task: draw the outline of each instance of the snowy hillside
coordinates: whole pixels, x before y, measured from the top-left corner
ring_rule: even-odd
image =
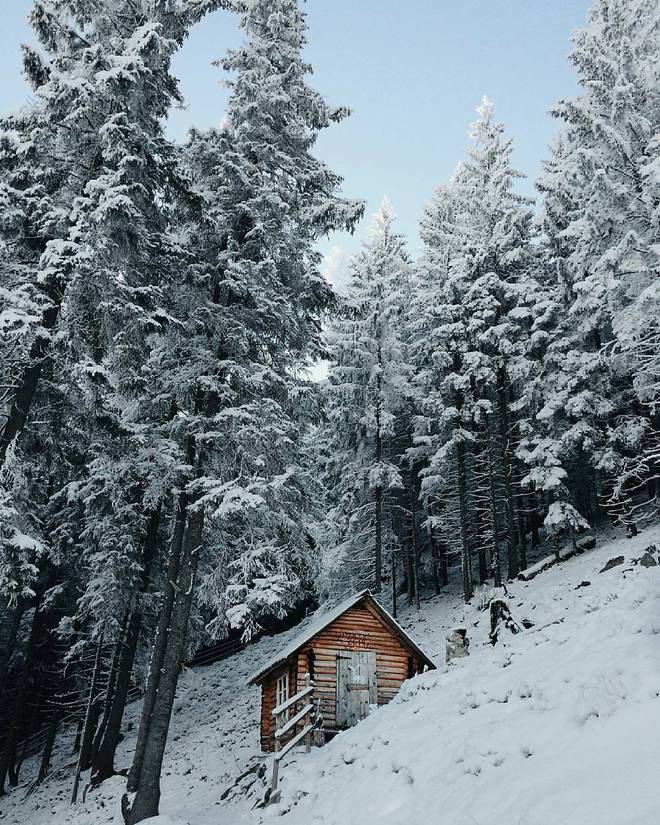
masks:
[[[660,547],[660,529],[631,540],[617,540],[549,571],[530,582],[509,585],[510,603],[517,616],[531,619],[536,626],[492,649],[488,643],[488,615],[456,604],[449,612],[440,603],[430,606],[414,629],[421,642],[440,658],[444,626],[466,622],[473,640],[472,655],[442,670],[419,677],[405,687],[394,702],[333,743],[285,772],[283,802],[269,812],[273,818],[288,810],[284,821],[293,825],[348,825],[372,822],[387,825],[429,821],[449,825],[645,825],[660,822],[660,735],[660,567],[646,568],[629,564],[653,541]],[[608,559],[625,554],[627,562],[600,573]]]
[[[446,631],[460,624],[467,627],[472,644],[470,657],[409,681],[393,702],[323,748],[291,756],[281,771],[281,801],[264,809],[252,809],[265,790],[257,769],[270,761],[258,752],[258,690],[245,687],[245,676],[301,629],[264,640],[226,661],[185,674],[181,682],[165,764],[160,823],[211,825],[281,822],[285,825],[402,825],[416,821],[455,825],[646,825],[660,822],[660,789],[657,776],[660,749],[660,568],[632,564],[651,543],[660,547],[659,526],[631,540],[602,536],[596,549],[541,574],[530,582],[508,584],[510,606],[517,619],[528,618],[535,626],[516,636],[504,636],[494,649],[488,642],[488,614],[478,610],[478,597],[467,607],[456,593],[425,601],[421,613],[408,609],[401,622],[437,662],[443,662]],[[71,782],[69,739],[57,752],[57,770],[42,789],[25,799],[25,786],[0,802],[0,816],[13,825],[92,825],[121,822],[118,801],[125,780],[118,776],[71,809],[68,804]],[[119,764],[128,765],[131,737],[124,744]],[[626,561],[600,573],[607,562],[622,554]],[[139,706],[132,706],[130,720],[135,720]]]

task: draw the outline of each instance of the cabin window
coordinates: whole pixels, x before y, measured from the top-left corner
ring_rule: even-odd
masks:
[[[287,671],[278,678],[277,683],[276,705],[278,707],[286,701],[289,697],[289,677]]]

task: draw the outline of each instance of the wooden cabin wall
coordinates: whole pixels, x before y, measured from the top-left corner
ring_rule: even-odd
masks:
[[[274,747],[274,733],[276,729],[275,719],[272,712],[276,706],[277,686],[278,679],[288,668],[289,676],[289,686],[288,697],[293,696],[297,690],[296,686],[298,681],[297,666],[296,660],[291,660],[289,664],[270,674],[262,683],[261,700],[261,751],[272,751]]]
[[[347,611],[298,652],[297,667],[298,679],[297,690],[302,689],[308,669],[309,651],[314,650],[314,668],[315,700],[320,698],[320,708],[325,729],[336,730],[336,701],[337,653],[346,650],[376,650],[377,696],[379,705],[389,702],[409,675],[409,662],[410,652],[388,626],[383,623],[376,612],[367,604],[359,604]],[[421,670],[419,661],[414,656],[412,664],[415,673]]]

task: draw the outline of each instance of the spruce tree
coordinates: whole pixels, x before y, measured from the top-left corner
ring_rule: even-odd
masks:
[[[305,19],[294,0],[256,0],[240,4],[240,23],[247,40],[222,63],[234,76],[224,129],[193,137],[191,173],[196,191],[204,200],[204,219],[195,221],[187,229],[197,251],[191,258],[185,282],[175,291],[186,296],[186,322],[181,326],[173,325],[147,366],[168,394],[175,390],[177,417],[173,422],[188,466],[178,497],[168,565],[168,590],[163,600],[133,765],[123,806],[126,822],[134,823],[158,813],[160,772],[195,588],[194,584],[211,512],[221,515],[232,512],[246,524],[278,466],[263,466],[264,479],[257,484],[258,456],[245,458],[246,476],[227,436],[235,426],[239,445],[257,419],[265,434],[287,410],[287,399],[295,390],[299,368],[320,353],[320,317],[330,298],[330,290],[320,273],[316,239],[336,228],[351,228],[362,211],[362,205],[342,199],[337,191],[341,179],[311,155],[319,131],[347,115],[347,110],[330,108],[305,82],[309,69],[301,57],[305,41]],[[189,352],[189,360],[180,360],[181,351]]]
[[[381,590],[384,566],[398,543],[394,531],[394,495],[403,488],[398,448],[395,440],[397,419],[404,411],[408,393],[409,373],[403,345],[404,317],[402,307],[410,266],[403,238],[394,231],[394,213],[386,198],[373,220],[368,239],[352,263],[347,295],[341,300],[337,318],[328,333],[331,361],[326,392],[327,404],[328,459],[325,468],[325,484],[331,489],[334,506],[330,516],[336,523],[336,546],[327,548],[324,586],[335,595],[369,586],[375,593]]]

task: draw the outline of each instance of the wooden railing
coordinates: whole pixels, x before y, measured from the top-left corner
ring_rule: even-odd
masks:
[[[309,675],[306,675],[304,688],[275,708],[272,712],[276,722],[275,740],[271,786],[271,795],[275,793],[278,784],[280,763],[284,756],[288,753],[297,745],[304,740],[306,747],[306,753],[311,751],[313,726],[312,713],[314,709],[313,698],[314,687]],[[281,743],[283,737],[294,731],[293,736],[282,748]],[[291,711],[295,713],[288,719],[286,714]],[[296,734],[294,729],[301,724],[301,728]],[[299,704],[303,705],[298,709]]]

